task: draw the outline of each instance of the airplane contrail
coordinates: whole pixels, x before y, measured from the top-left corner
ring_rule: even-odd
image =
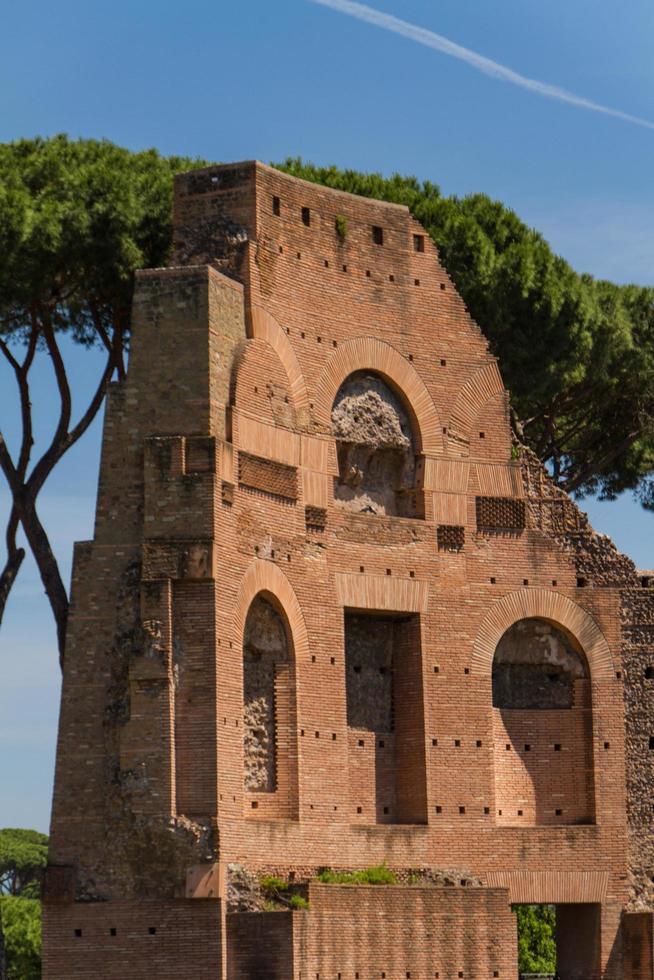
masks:
[[[543,96],[561,101],[577,107],[614,117],[648,129],[654,129],[654,123],[640,117],[602,105],[558,87],[526,77],[501,64],[460,45],[437,33],[380,11],[354,0],[310,0],[315,3],[381,28],[460,60],[488,76],[508,82]]]

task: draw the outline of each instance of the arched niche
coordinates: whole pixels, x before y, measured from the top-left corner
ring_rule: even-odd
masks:
[[[289,633],[281,614],[270,599],[260,592],[251,603],[245,622],[243,645],[243,706],[244,750],[244,786],[247,793],[274,793],[278,787],[279,700],[276,689],[288,677],[291,654]]]
[[[330,355],[317,381],[313,395],[315,420],[324,431],[331,430],[331,413],[337,394],[345,379],[358,371],[369,371],[378,375],[401,396],[415,423],[418,451],[425,456],[443,456],[443,439],[442,428],[434,402],[425,384],[411,362],[391,345],[372,336],[360,336],[341,344]]]
[[[492,674],[493,708],[531,710],[566,709],[575,706],[575,682],[589,680],[589,670],[583,650],[573,637],[552,622],[534,617],[520,620],[512,625],[503,635],[495,651]]]
[[[249,567],[242,582],[235,610],[235,635],[242,655],[243,738],[242,779],[245,816],[257,819],[297,819],[299,806],[297,727],[297,661],[307,659],[308,641],[305,624],[297,598],[288,580],[274,563],[257,559]]]
[[[613,659],[609,645],[596,621],[576,603],[560,592],[543,588],[527,588],[508,593],[491,604],[478,630],[473,650],[471,665],[473,672],[485,676],[490,676],[497,646],[508,629],[521,619],[536,618],[553,623],[572,637],[584,653],[593,681],[608,682],[615,678]]]
[[[418,453],[419,433],[410,409],[399,392],[381,375],[373,371],[360,370],[351,374],[342,382],[335,396],[331,414],[331,431],[336,440],[339,474],[334,483],[334,496],[336,504],[351,512],[410,517],[423,517],[424,511],[420,487],[422,470]]]
[[[579,640],[560,624],[537,617],[528,617],[513,623],[502,635],[495,649],[492,668],[495,793],[498,824],[513,826],[593,823],[595,814],[591,692],[588,661]]]

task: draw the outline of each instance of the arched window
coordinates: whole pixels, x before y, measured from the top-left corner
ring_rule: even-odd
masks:
[[[506,631],[496,648],[492,672],[496,813],[497,823],[513,826],[592,823],[594,819],[594,790],[591,692],[588,666],[583,650],[570,635],[551,622],[534,617],[517,622]]]
[[[292,648],[288,627],[281,614],[266,596],[258,594],[251,603],[245,623],[243,645],[243,709],[244,785],[248,815],[267,817],[295,817],[297,801],[297,778],[290,761],[297,754],[290,751],[291,732],[295,730],[295,693]]]
[[[409,412],[399,395],[377,374],[360,371],[349,376],[338,390],[332,410],[332,430],[337,442],[339,477],[335,480],[334,495],[336,503],[350,511],[382,515],[387,514],[411,517],[423,516],[421,495],[417,490],[417,460],[415,435]]]

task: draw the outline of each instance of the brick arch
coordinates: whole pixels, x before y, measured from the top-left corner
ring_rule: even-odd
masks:
[[[469,443],[473,426],[484,406],[494,395],[505,392],[503,382],[496,362],[492,361],[476,371],[463,387],[459,393],[450,416],[448,431],[455,437],[464,438]]]
[[[286,620],[290,630],[294,657],[296,662],[309,659],[309,645],[308,634],[301,608],[296,595],[289,581],[277,565],[272,562],[256,558],[248,567],[242,580],[236,603],[236,609],[234,619],[237,648],[242,649],[246,618],[253,600],[260,594],[271,598]]]
[[[417,424],[421,452],[427,454],[443,454],[442,429],[434,403],[423,381],[408,360],[389,344],[370,337],[359,337],[344,343],[332,353],[318,380],[315,395],[315,419],[327,428],[331,426],[331,412],[339,387],[348,376],[357,371],[368,370],[379,374],[401,393]]]
[[[477,634],[471,664],[474,673],[490,677],[495,650],[504,633],[518,621],[527,618],[538,618],[546,620],[570,633],[581,647],[587,659],[592,680],[609,680],[614,677],[613,658],[606,638],[593,618],[574,602],[561,593],[544,589],[523,589],[504,596],[492,604]]]
[[[298,360],[291,344],[286,334],[278,322],[269,312],[259,305],[252,304],[250,311],[250,329],[252,337],[264,340],[273,348],[280,360],[287,374],[291,396],[296,411],[308,411],[309,403],[309,398],[305,380]]]

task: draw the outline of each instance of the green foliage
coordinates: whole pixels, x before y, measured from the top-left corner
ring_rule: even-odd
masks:
[[[335,219],[335,228],[336,232],[340,239],[344,241],[347,236],[348,226],[347,219],[343,214],[338,214]]]
[[[264,911],[300,910],[309,908],[309,903],[301,894],[291,892],[294,886],[290,882],[275,875],[264,875],[260,878],[259,883],[264,899]]]
[[[388,885],[397,884],[396,875],[383,864],[354,871],[337,871],[330,869],[324,869],[318,873],[315,880],[328,884]]]
[[[41,908],[39,900],[12,896],[1,896],[0,901],[0,924],[5,950],[7,980],[38,980],[41,976]]]
[[[520,973],[556,973],[555,907],[551,905],[517,905],[512,908],[517,915],[518,929],[518,967]]]
[[[0,830],[0,965],[4,946],[7,980],[37,980],[41,975],[40,959],[41,955],[41,908],[39,899],[43,873],[47,863],[48,837],[34,830],[8,828]]]
[[[289,887],[289,883],[285,880],[273,875],[265,875],[261,877],[259,884],[262,890],[266,894],[276,894],[276,893],[288,891]]]
[[[43,872],[47,863],[48,837],[36,831],[23,829],[1,829],[0,834],[0,895],[21,896],[27,898],[38,898],[40,894],[40,887]]]
[[[541,458],[561,487],[582,494],[592,493],[609,500],[625,489],[634,490],[646,507],[654,507],[654,373],[654,288],[616,285],[579,274],[552,252],[542,235],[525,225],[509,208],[479,193],[462,198],[442,196],[436,184],[394,174],[390,178],[332,167],[320,168],[299,159],[288,159],[278,168],[304,179],[349,192],[406,205],[428,231],[465,302],[499,358],[501,370],[519,420],[518,434]]]
[[[101,344],[97,323],[108,325],[123,316],[125,336],[129,331],[129,310],[135,269],[166,264],[171,246],[172,176],[197,164],[193,160],[177,157],[166,158],[151,150],[134,153],[105,141],[89,140],[72,141],[62,134],[49,139],[21,140],[0,146],[0,334],[27,334],[34,312],[50,315],[55,329],[70,331],[81,344]]]

